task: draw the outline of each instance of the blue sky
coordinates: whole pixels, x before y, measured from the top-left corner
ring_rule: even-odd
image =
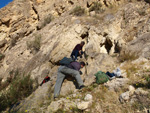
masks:
[[[1,8],[5,6],[10,2],[14,0],[0,0],[0,8]]]

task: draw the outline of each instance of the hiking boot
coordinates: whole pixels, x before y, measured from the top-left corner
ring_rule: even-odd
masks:
[[[116,78],[123,78],[123,76],[116,76]]]
[[[82,85],[78,88],[81,89],[85,87],[86,86]]]
[[[58,97],[54,97],[53,100],[56,101],[58,100]]]

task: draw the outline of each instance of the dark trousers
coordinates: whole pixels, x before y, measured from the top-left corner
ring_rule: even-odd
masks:
[[[109,77],[112,77],[116,75],[114,73],[110,73],[108,70],[106,73]]]
[[[78,50],[73,50],[71,54],[71,58],[75,61],[76,61],[78,56],[80,56],[81,59],[84,52],[82,50],[80,55]],[[75,57],[75,58],[74,59],[74,57]]]

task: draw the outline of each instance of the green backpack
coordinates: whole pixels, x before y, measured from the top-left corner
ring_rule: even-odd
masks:
[[[98,84],[102,84],[108,81],[109,79],[109,78],[104,72],[100,71],[99,71],[95,74],[96,78],[96,83]]]

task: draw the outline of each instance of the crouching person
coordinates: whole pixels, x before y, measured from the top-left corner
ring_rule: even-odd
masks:
[[[73,61],[75,62],[71,62],[69,65],[65,66],[60,66],[58,69],[57,78],[56,83],[54,89],[54,99],[58,97],[59,96],[62,84],[62,83],[64,79],[67,75],[71,76],[75,78],[78,84],[79,88],[80,89],[84,87],[84,85],[80,75],[80,69],[84,67],[85,65],[85,63],[83,62],[79,62]]]

